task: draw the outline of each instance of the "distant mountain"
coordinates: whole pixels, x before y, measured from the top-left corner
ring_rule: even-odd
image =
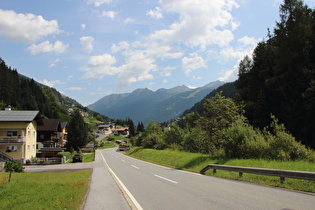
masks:
[[[153,91],[146,88],[134,90],[132,93],[114,94],[106,96],[102,98],[93,104],[89,105],[88,108],[94,111],[98,112],[111,118],[120,119],[125,119],[128,117],[132,119],[136,123],[142,121],[145,125],[151,120],[158,122],[164,122],[179,116],[184,111],[192,107],[196,103],[201,100],[214,89],[224,84],[224,82],[216,81],[199,88],[191,89],[186,86],[179,86],[169,89],[160,89],[156,91]]]

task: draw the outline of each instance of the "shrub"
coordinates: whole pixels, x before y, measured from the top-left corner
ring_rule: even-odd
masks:
[[[266,142],[262,133],[260,130],[254,128],[242,119],[240,118],[224,131],[224,141],[223,146],[226,156],[230,158],[261,158],[265,155],[268,148],[268,143]]]
[[[24,168],[22,164],[17,162],[11,161],[6,161],[5,164],[5,170],[6,172],[10,172],[11,168],[12,170],[12,172],[17,172],[19,173],[24,172]]]
[[[63,158],[61,157],[65,156],[67,160],[71,158],[71,156],[72,156],[70,152],[59,152],[58,154],[58,158],[59,157]]]

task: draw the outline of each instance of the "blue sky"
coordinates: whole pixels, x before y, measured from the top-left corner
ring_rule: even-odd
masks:
[[[278,0],[154,0],[29,0],[1,0],[0,7],[0,57],[10,66],[17,69],[19,73],[34,79],[39,82],[54,88],[86,106],[109,94],[131,92],[135,89],[147,87],[152,90],[156,90],[160,88],[169,88],[179,85],[185,85],[189,87],[200,87],[213,81],[233,81],[237,79],[237,67],[240,60],[246,55],[250,55],[258,42],[266,38],[268,27],[272,30],[279,19],[279,5],[283,2]],[[304,2],[314,9],[315,0],[309,0]]]

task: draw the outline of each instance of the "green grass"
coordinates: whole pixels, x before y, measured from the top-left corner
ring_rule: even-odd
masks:
[[[88,190],[89,180],[92,170],[84,170],[82,171],[63,173],[13,173],[12,176],[11,182],[7,182],[9,173],[0,173],[0,209],[80,209]]]
[[[290,170],[307,171],[315,172],[315,164],[311,162],[299,161],[281,161],[257,159],[232,159],[214,158],[209,155],[168,150],[157,150],[149,149],[135,148],[126,153],[129,155],[136,158],[154,163],[155,163],[173,168],[199,173],[201,169],[210,164],[214,164],[238,166],[264,168]],[[315,193],[315,181],[292,179],[287,178],[284,184],[281,184],[278,177],[258,175],[244,173],[242,179],[237,172],[233,172],[218,170],[216,174],[213,174],[212,170],[208,170],[205,174],[219,177],[237,180],[271,186],[281,187],[289,189],[311,192]]]
[[[85,154],[81,155],[83,156],[83,162],[93,162],[94,160],[94,153],[90,153],[92,154]]]
[[[101,140],[103,142],[110,142],[103,145],[105,146],[99,147],[98,148],[98,149],[102,149],[113,148],[117,147],[117,145],[115,145],[116,140],[125,140],[129,142],[129,139],[121,136],[108,136]],[[108,139],[110,138],[114,139],[113,141],[109,141]]]

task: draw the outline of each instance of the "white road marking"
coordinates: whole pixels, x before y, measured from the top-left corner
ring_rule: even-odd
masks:
[[[125,162],[125,160],[121,159],[122,162]]]
[[[137,169],[138,169],[140,168],[134,165],[130,165],[133,167]]]
[[[164,180],[177,184],[178,182],[172,180],[158,175],[155,174],[153,175]]]
[[[105,166],[109,171],[110,173],[118,183],[127,195],[132,202],[136,209],[139,210],[143,210],[143,209],[139,203],[137,201],[126,187],[118,177],[112,170],[108,165],[107,162],[104,157],[102,153],[100,153],[103,160],[103,162]]]

